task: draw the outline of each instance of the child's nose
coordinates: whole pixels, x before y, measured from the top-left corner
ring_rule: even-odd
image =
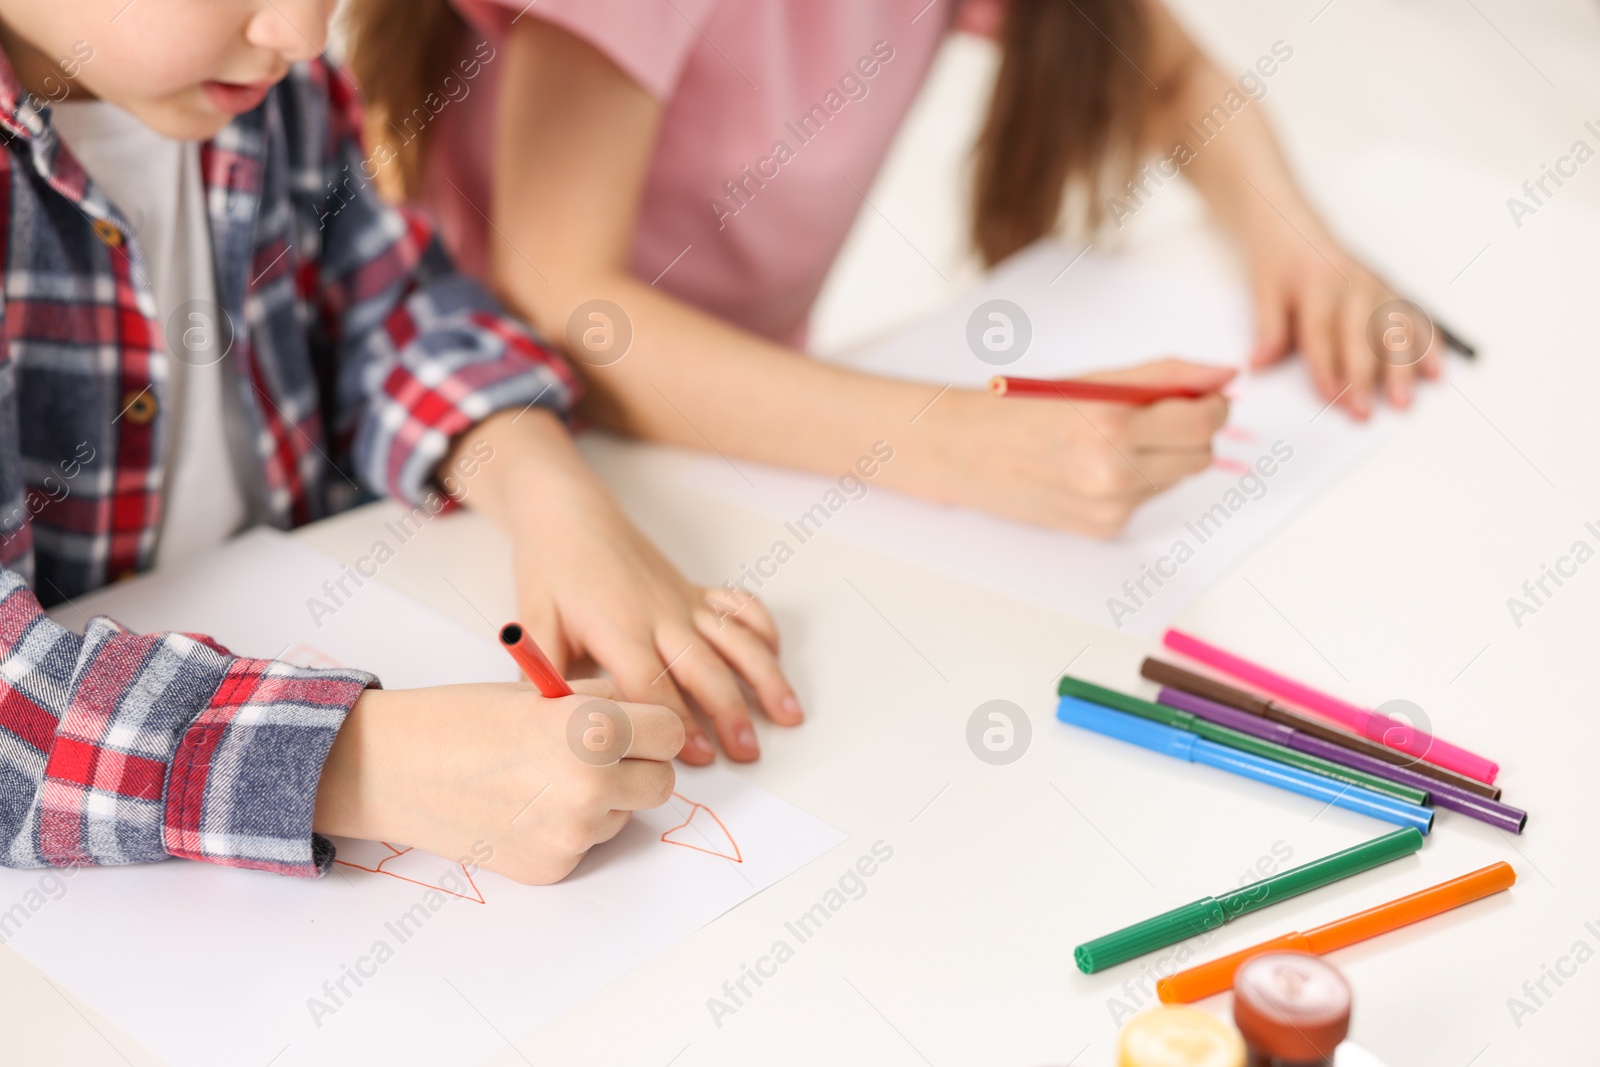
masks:
[[[307,61],[320,55],[328,41],[329,5],[326,0],[268,0],[251,21],[247,31],[247,38],[252,45],[278,52],[291,62]]]

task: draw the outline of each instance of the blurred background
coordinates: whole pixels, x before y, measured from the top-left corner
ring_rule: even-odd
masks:
[[[1168,6],[1226,75],[1241,73],[1280,39],[1293,50],[1260,101],[1306,191],[1343,239],[1405,291],[1427,294],[1441,319],[1470,324],[1474,302],[1495,300],[1498,277],[1547,268],[1553,309],[1568,295],[1557,263],[1562,255],[1600,249],[1600,163],[1584,169],[1518,230],[1504,202],[1582,136],[1600,149],[1600,135],[1584,130],[1586,120],[1600,128],[1600,5],[1586,0],[1169,0]],[[949,39],[860,216],[813,318],[812,347],[823,354],[846,351],[932,310],[974,280],[980,268],[970,248],[967,164],[997,67],[997,49],[987,40],[959,33]],[[1174,182],[1121,229],[1111,225],[1092,237],[1097,247],[1213,272],[1232,252],[1202,222],[1204,211],[1191,189]]]

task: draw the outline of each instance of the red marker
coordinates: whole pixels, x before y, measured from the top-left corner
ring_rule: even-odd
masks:
[[[1111,402],[1143,406],[1169,399],[1198,399],[1215,392],[1186,387],[1147,386],[1067,379],[1049,380],[995,376],[989,382],[990,389],[998,396],[1010,396]]]
[[[538,688],[544,697],[551,698],[573,695],[573,690],[557,671],[523,626],[515,622],[504,624],[499,633],[500,642]]]

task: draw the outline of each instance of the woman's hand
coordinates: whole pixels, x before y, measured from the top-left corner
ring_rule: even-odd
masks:
[[[1095,381],[1186,387],[1207,391],[1203,398],[1167,400],[1148,406],[1056,399],[996,398],[993,394],[954,390],[933,404],[918,423],[936,432],[931,443],[911,438],[896,457],[897,473],[908,476],[904,488],[936,499],[977,507],[1029,523],[1106,538],[1119,534],[1138,506],[1159,492],[1211,466],[1211,440],[1227,419],[1228,403],[1218,392],[1234,375],[1233,369],[1169,359],[1085,377]]]
[[[546,413],[530,411],[520,417],[494,416],[473,431],[492,448],[494,459],[482,465],[483,485],[466,498],[501,523],[514,537],[519,618],[559,670],[574,658],[588,656],[614,677],[626,698],[665,705],[679,715],[688,738],[680,756],[690,764],[712,763],[716,750],[692,715],[686,695],[708,715],[723,750],[736,761],[752,761],[760,755],[744,686],[772,721],[789,727],[804,720],[800,705],[779,664],[776,625],[760,601],[741,594],[734,603],[721,590],[709,590],[685,579],[622,513],[608,491],[578,455],[563,427]]]
[[[1435,378],[1441,374],[1443,344],[1436,331],[1419,359],[1420,333],[1432,326],[1383,315],[1369,338],[1369,321],[1384,303],[1399,299],[1387,284],[1342,249],[1299,188],[1266,121],[1264,106],[1254,100],[1229,118],[1226,135],[1200,141],[1182,170],[1240,239],[1248,257],[1258,318],[1257,342],[1250,364],[1262,368],[1297,350],[1303,354],[1317,389],[1330,404],[1336,400],[1358,418],[1368,417],[1377,389],[1397,408],[1409,405],[1416,374]],[[1192,123],[1241,88],[1209,61],[1162,3],[1143,5],[1149,21],[1148,72],[1161,89],[1144,125],[1146,146],[1164,151],[1193,139]],[[1395,336],[1409,332],[1415,341]]]
[[[333,743],[319,785],[314,823],[318,832],[412,845],[446,857],[474,856],[485,867],[525,883],[548,885],[571,873],[589,848],[617,835],[633,811],[657,807],[671,798],[675,780],[672,761],[685,739],[679,718],[663,706],[614,703],[618,693],[608,682],[579,682],[581,694],[550,700],[525,683],[473,684],[414,690],[371,690],[360,696]],[[570,729],[576,715],[583,729]]]
[[[1442,371],[1443,342],[1431,324],[1418,324],[1404,308],[1372,321],[1383,304],[1400,299],[1379,277],[1344,252],[1307,210],[1297,232],[1274,215],[1249,226],[1245,234],[1257,314],[1257,343],[1250,362],[1256,368],[1268,366],[1296,349],[1303,355],[1318,392],[1330,403],[1337,401],[1359,419],[1367,419],[1379,390],[1398,409],[1409,406],[1417,374],[1437,379]],[[1421,342],[1418,327],[1432,333],[1431,343],[1419,359],[1414,350]]]

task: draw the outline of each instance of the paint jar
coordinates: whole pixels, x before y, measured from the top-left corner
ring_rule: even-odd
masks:
[[[1316,956],[1299,953],[1268,953],[1248,961],[1237,970],[1234,982],[1234,1021],[1249,1049],[1248,1067],[1332,1067],[1336,1051],[1348,1033],[1352,1000],[1349,984],[1334,967]]]
[[[1197,1008],[1186,1006],[1161,1006],[1136,1016],[1122,1029],[1118,1044],[1117,1067],[1245,1067],[1246,1048],[1238,1033],[1223,1021]]]

